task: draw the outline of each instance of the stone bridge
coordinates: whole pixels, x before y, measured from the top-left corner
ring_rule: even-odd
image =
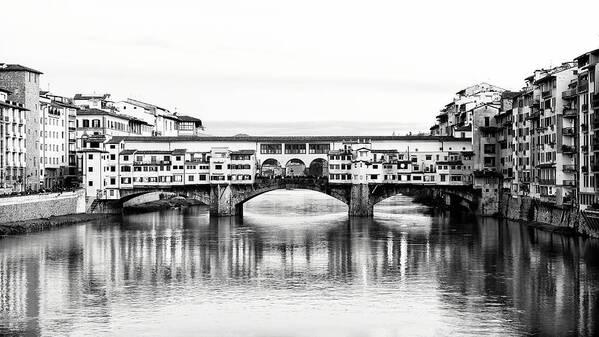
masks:
[[[471,186],[457,185],[401,184],[330,184],[326,178],[299,177],[287,177],[283,178],[257,178],[254,184],[215,184],[161,187],[126,189],[121,190],[121,200],[103,201],[97,211],[118,210],[150,201],[147,196],[153,196],[153,200],[157,200],[159,195],[163,194],[183,196],[187,198],[194,199],[210,206],[210,214],[214,216],[243,215],[243,204],[255,197],[273,190],[284,189],[301,189],[317,191],[328,195],[348,205],[349,216],[373,216],[373,206],[385,199],[400,194],[412,195],[416,192],[425,190],[435,197],[442,197],[447,205],[458,205],[465,206],[476,212],[479,206],[480,196]]]

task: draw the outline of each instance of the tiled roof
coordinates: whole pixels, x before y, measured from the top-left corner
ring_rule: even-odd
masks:
[[[201,120],[194,117],[183,115],[179,115],[175,116],[178,117],[179,121],[188,122],[196,122],[202,124],[202,122]]]
[[[229,154],[236,155],[252,155],[256,152],[253,150],[239,150],[237,151],[233,151]]]
[[[122,114],[118,114],[113,112],[97,109],[91,108],[93,109],[88,109],[82,110],[77,113],[78,116],[86,116],[105,115],[114,117],[138,122],[142,124],[150,125],[150,124],[144,121],[128,115]]]
[[[39,74],[43,74],[43,73],[37,70],[30,68],[17,64],[10,64],[0,63],[0,71],[25,71],[34,73]]]
[[[112,138],[112,142],[117,143],[123,140],[133,142],[133,141],[142,142],[187,142],[191,141],[204,142],[217,142],[221,141],[242,142],[316,142],[339,142],[350,143],[352,139],[368,139],[374,141],[390,140],[403,141],[424,141],[457,142],[470,141],[472,138],[459,138],[448,136],[416,135],[410,136],[238,136],[240,137],[232,136],[168,136],[153,137],[147,136],[117,136]],[[354,143],[358,143],[356,140]]]
[[[96,95],[89,95],[79,94],[75,94],[73,99],[78,100],[98,99],[106,99],[110,97],[110,94]]]

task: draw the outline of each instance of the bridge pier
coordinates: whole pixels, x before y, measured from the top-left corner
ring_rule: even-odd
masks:
[[[243,204],[236,204],[235,199],[236,191],[233,191],[233,186],[226,184],[221,185],[211,185],[210,192],[210,216],[239,216],[243,215]]]
[[[351,189],[349,201],[349,217],[373,217],[373,204],[370,199],[370,192],[368,184],[352,184]]]

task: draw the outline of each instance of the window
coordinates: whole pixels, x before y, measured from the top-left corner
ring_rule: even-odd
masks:
[[[285,154],[305,154],[306,152],[306,144],[285,144]]]
[[[124,155],[123,157],[123,161],[128,161],[129,160],[129,156],[128,155]]]
[[[88,172],[93,172],[93,167],[88,167]]]
[[[216,170],[221,170],[222,169],[222,165],[218,164],[216,164],[215,167]]]
[[[88,154],[88,160],[93,160],[93,154]]]
[[[188,181],[194,181],[194,176],[193,175],[189,175],[188,177]]]
[[[93,185],[93,181],[89,181],[88,184],[88,186],[92,187]]]

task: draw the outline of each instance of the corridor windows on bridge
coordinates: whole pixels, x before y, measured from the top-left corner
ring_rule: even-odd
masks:
[[[312,154],[328,154],[330,150],[330,144],[309,144],[309,153]]]
[[[282,152],[282,144],[261,144],[260,147],[260,153],[263,154],[281,154]]]
[[[302,144],[304,143],[300,144],[285,144],[285,154],[305,154],[306,152],[306,144]]]

